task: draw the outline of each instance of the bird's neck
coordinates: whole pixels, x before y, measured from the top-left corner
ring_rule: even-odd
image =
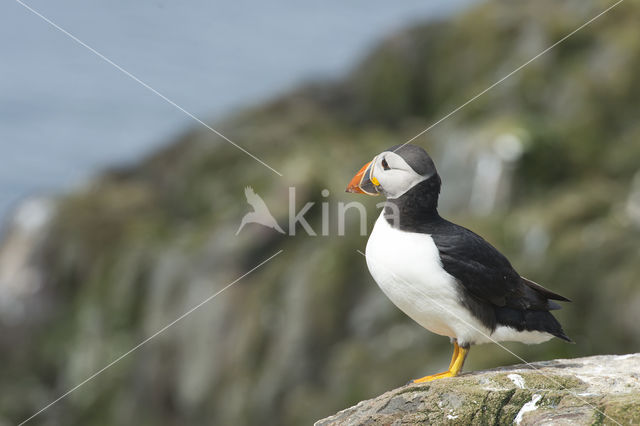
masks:
[[[384,209],[384,217],[391,226],[401,229],[409,229],[419,225],[435,222],[441,219],[437,210],[441,181],[439,175],[436,174],[421,182],[399,197],[394,199],[388,199]]]

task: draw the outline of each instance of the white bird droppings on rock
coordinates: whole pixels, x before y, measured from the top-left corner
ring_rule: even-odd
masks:
[[[532,400],[523,405],[523,406],[518,413],[514,421],[514,423],[519,425],[523,419],[523,415],[528,412],[534,411],[538,408],[537,403],[541,400],[542,396],[538,394],[533,394]]]
[[[525,388],[525,382],[523,378],[523,377],[518,374],[510,374],[507,376],[518,388],[523,389]]]

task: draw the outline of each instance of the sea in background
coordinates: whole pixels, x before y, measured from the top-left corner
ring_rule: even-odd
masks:
[[[218,119],[241,107],[256,103],[304,81],[337,77],[359,61],[364,53],[385,35],[412,22],[449,13],[469,4],[473,0],[456,0],[444,2],[422,0],[349,2],[334,0],[312,3],[287,0],[276,2],[213,2],[198,0],[187,3],[162,1],[97,1],[66,0],[53,3],[42,0],[31,0],[28,5],[182,107],[205,121]],[[110,165],[135,161],[148,152],[174,139],[176,135],[197,124],[186,115],[50,25],[17,2],[1,2],[0,12],[0,221],[19,201],[30,195],[57,193],[81,184],[99,169]]]

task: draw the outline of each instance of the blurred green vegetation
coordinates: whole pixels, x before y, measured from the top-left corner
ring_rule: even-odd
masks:
[[[0,424],[25,418],[281,248],[284,253],[41,415],[44,424],[305,424],[449,364],[449,339],[429,334],[398,311],[378,290],[356,249],[363,249],[367,237],[360,237],[354,212],[346,236],[326,236],[308,237],[300,227],[295,238],[253,224],[234,236],[243,214],[249,211],[242,188],[251,184],[286,229],[289,185],[297,188],[297,209],[309,200],[317,203],[306,218],[320,231],[320,202],[347,202],[356,199],[342,191],[355,171],[383,148],[404,142],[604,9],[609,2],[547,1],[534,2],[490,1],[447,20],[415,26],[388,38],[343,80],[307,85],[269,103],[232,116],[222,124],[221,131],[285,174],[282,179],[206,130],[196,129],[139,164],[106,172],[85,189],[64,198],[37,259],[46,283],[26,306],[29,319],[17,324],[1,324]],[[520,273],[574,300],[557,314],[575,345],[554,341],[539,346],[506,345],[528,361],[595,354],[635,352],[640,345],[640,119],[638,70],[640,66],[639,5],[631,2],[619,6],[415,141],[432,153],[443,177],[442,214],[480,233],[507,254]],[[479,369],[520,362],[498,346],[473,347],[466,369]],[[488,207],[473,201],[473,191],[484,191],[479,158],[500,162],[501,174]],[[499,155],[505,136],[520,152],[506,159]],[[357,200],[369,203],[368,229],[377,216],[374,200]],[[329,198],[321,197],[323,187],[331,191]]]

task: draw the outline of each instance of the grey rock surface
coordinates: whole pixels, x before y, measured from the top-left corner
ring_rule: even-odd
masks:
[[[454,378],[437,380],[426,384],[411,384],[385,393],[373,399],[363,401],[332,416],[316,422],[316,426],[343,425],[397,425],[414,424],[567,425],[582,424],[615,425],[640,424],[640,354],[597,356],[573,359],[563,359],[468,373]]]

